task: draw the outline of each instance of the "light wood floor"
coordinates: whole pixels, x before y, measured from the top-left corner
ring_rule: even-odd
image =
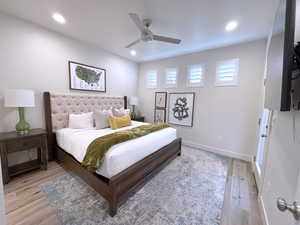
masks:
[[[48,170],[44,171],[40,170],[34,171],[21,176],[19,176],[11,180],[8,184],[4,186],[5,202],[5,206],[8,224],[9,225],[56,225],[60,224],[57,218],[54,210],[46,199],[43,193],[39,187],[39,185],[51,180],[66,173],[64,169],[55,162],[50,162],[48,165]]]
[[[257,197],[258,195],[255,181],[254,176],[252,172],[250,163],[244,161],[238,160],[233,159],[230,165],[229,170],[225,192],[224,204],[222,214],[221,225],[263,225],[260,215],[258,207],[258,202]]]
[[[8,225],[58,225],[60,224],[53,209],[43,194],[39,187],[40,184],[44,183],[64,174],[66,171],[59,165],[55,162],[50,162],[48,170],[44,171],[39,170],[19,176],[11,180],[9,184],[5,185],[4,190],[5,194],[6,216],[7,214]],[[238,160],[232,160],[229,170],[229,174],[225,192],[224,207],[223,205],[222,220],[221,225],[262,225],[258,211],[257,198],[257,192],[255,186],[253,175],[252,175],[249,163]]]

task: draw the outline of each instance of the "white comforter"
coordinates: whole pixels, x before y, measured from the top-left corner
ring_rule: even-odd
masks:
[[[95,172],[105,177],[109,178],[117,174],[142,159],[154,152],[167,145],[176,139],[176,129],[170,127],[154,132],[142,137],[131,140],[112,146],[106,154],[104,158],[101,167]],[[83,160],[89,144],[95,139],[102,136],[119,131],[136,127],[147,124],[142,122],[132,121],[132,125],[130,126],[114,130],[109,128],[97,130],[95,129],[76,129],[66,128],[56,131],[57,145],[72,155],[81,163]]]

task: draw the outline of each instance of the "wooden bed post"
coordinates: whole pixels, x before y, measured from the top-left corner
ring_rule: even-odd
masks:
[[[179,144],[179,151],[177,155],[180,156],[181,156],[181,154],[182,150],[181,152],[182,146],[182,139],[180,137]]]
[[[128,105],[127,100],[127,96],[124,96],[124,109],[127,109]]]
[[[118,204],[118,200],[117,196],[118,192],[117,191],[117,187],[115,183],[114,182],[110,182],[109,185],[111,192],[111,201],[109,201],[109,213],[111,217],[115,216],[117,212]]]
[[[48,160],[50,161],[55,159],[54,153],[55,143],[55,135],[53,132],[52,123],[51,110],[50,93],[48,92],[44,92],[43,96],[44,100],[45,119],[45,123],[47,135],[48,149]]]

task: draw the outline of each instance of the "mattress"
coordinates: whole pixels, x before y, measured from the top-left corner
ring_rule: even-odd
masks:
[[[170,127],[153,132],[147,135],[134,139],[112,146],[105,155],[101,167],[97,169],[96,173],[105,177],[110,178],[151,154],[163,147],[169,144],[176,139],[176,129]],[[132,121],[132,125],[130,126],[114,130],[109,128],[97,130],[95,129],[78,129],[64,128],[56,131],[56,137],[58,146],[73,156],[78,162],[82,162],[89,144],[95,139],[102,136],[123,130],[129,129],[148,124],[143,122]]]

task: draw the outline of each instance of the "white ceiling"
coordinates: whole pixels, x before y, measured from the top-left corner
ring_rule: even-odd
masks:
[[[272,24],[273,17],[276,7],[277,0],[71,0],[0,0],[0,11],[16,16],[80,40],[95,44],[100,47],[114,53],[136,61],[145,61],[192,52],[205,49],[228,45],[257,39],[266,37]],[[178,45],[156,42],[141,43],[133,47],[138,52],[135,57],[131,56],[125,46],[139,37],[140,33],[128,16],[129,12],[137,13],[143,18],[151,18],[153,22],[151,29],[155,34],[169,36],[176,38],[182,39],[182,43]],[[237,20],[240,26],[234,31],[229,33],[225,31],[225,24],[231,20]],[[64,16],[67,22],[63,25],[56,23],[50,16],[55,12],[59,12]]]

